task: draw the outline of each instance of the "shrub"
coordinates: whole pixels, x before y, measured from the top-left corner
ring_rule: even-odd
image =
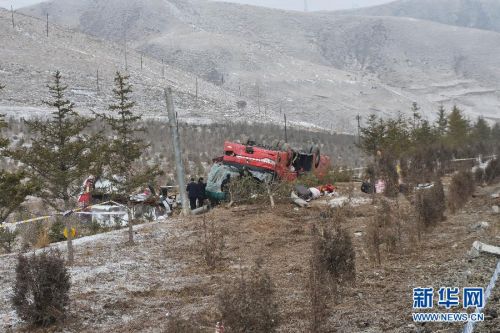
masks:
[[[315,226],[313,229],[312,254],[309,263],[310,267],[309,272],[308,291],[310,302],[309,314],[310,328],[310,332],[315,333],[320,333],[324,332],[328,315],[328,302],[329,290],[331,286],[324,282],[327,276],[325,266],[322,261],[322,242]]]
[[[310,331],[316,333],[325,332],[328,306],[328,301],[329,295],[333,295],[340,296],[341,291],[339,287],[355,280],[355,254],[350,236],[337,224],[335,233],[325,230],[320,231],[314,226],[312,231],[313,235],[312,240],[312,252],[310,260],[310,264],[308,288],[310,301],[310,307],[309,311],[310,321]]]
[[[58,251],[48,251],[37,255],[19,256],[16,268],[16,276],[14,288],[14,293],[11,300],[16,311],[19,317],[33,325],[38,326],[47,326],[56,322],[64,318],[69,303],[70,275],[60,254]]]
[[[242,204],[257,203],[261,203],[268,199],[267,190],[264,183],[260,182],[254,178],[250,176],[245,176],[238,178],[232,178],[229,184],[229,190],[232,202]]]
[[[451,182],[449,189],[448,200],[448,205],[453,214],[454,213],[465,205],[473,193],[475,189],[475,185],[474,178],[473,174],[469,171],[460,171],[453,176]]]
[[[433,188],[418,190],[415,195],[414,205],[418,220],[419,226],[426,228],[434,226],[444,219],[444,214],[446,207],[445,197],[443,185],[440,179],[437,179],[434,183]]]
[[[390,155],[384,155],[378,162],[378,166],[380,175],[385,182],[385,186],[384,195],[388,197],[394,197],[398,195],[399,191],[399,177],[396,166],[396,160]]]
[[[219,309],[226,329],[231,332],[239,333],[260,332],[275,332],[279,322],[278,313],[278,307],[275,299],[274,286],[268,273],[263,270],[260,263],[256,263],[247,279],[243,275],[236,282],[225,286],[222,291],[218,296]]]
[[[4,250],[5,252],[10,253],[12,252],[12,249],[15,243],[16,238],[18,234],[18,230],[11,231],[10,229],[0,226],[0,245]]]
[[[399,212],[398,210],[394,211],[390,204],[387,200],[382,200],[377,210],[374,218],[368,226],[366,235],[365,236],[365,241],[371,255],[372,260],[376,260],[379,265],[381,264],[381,258],[380,245],[385,244],[387,252],[393,252],[397,250],[397,246],[400,242],[402,237],[402,226],[398,216]]]
[[[480,185],[484,183],[485,179],[485,170],[484,170],[481,168],[477,168],[474,172],[474,179],[476,183],[476,184],[480,184]]]
[[[50,240],[48,232],[45,228],[43,229],[42,229],[38,236],[37,243],[36,241],[35,247],[39,249],[47,247],[50,243]]]
[[[488,165],[485,170],[484,173],[484,180],[489,184],[493,183],[496,178],[500,176],[500,164],[498,160],[499,159],[493,159]]]
[[[367,245],[368,251],[372,260],[373,261],[377,261],[378,265],[382,264],[381,263],[381,258],[380,245],[382,244],[381,227],[375,222],[374,218],[367,227],[367,231],[365,235],[365,241]]]
[[[325,183],[336,184],[334,183],[342,182],[346,183],[351,181],[353,177],[353,171],[349,169],[345,168],[335,167],[337,168],[332,168],[329,170],[327,175],[320,180],[324,183]]]
[[[352,245],[352,241],[348,233],[339,228],[335,233],[324,230],[322,236],[314,240],[319,243],[319,252],[314,254],[319,256],[318,260],[324,266],[324,270],[335,283],[341,285],[355,280],[355,253]]]
[[[63,241],[65,240],[63,233],[65,226],[64,221],[60,218],[56,218],[56,220],[52,224],[50,228],[48,233],[49,237],[51,243]]]
[[[222,260],[224,247],[225,247],[224,238],[224,234],[222,230],[218,229],[214,221],[207,224],[206,219],[204,214],[203,216],[203,235],[202,244],[203,250],[202,250],[204,259],[209,268],[215,269],[218,263]]]
[[[24,223],[19,225],[19,229],[22,242],[22,248],[25,249],[36,246],[41,234],[44,232],[45,227],[43,221],[35,221],[37,222]]]

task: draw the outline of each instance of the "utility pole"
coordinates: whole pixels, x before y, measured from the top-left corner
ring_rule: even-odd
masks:
[[[357,124],[357,128],[358,142],[358,146],[360,143],[360,127],[361,129],[360,123],[361,117],[359,114],[356,116]]]
[[[189,215],[190,211],[189,203],[188,203],[185,185],[185,174],[184,167],[181,154],[180,141],[178,130],[177,119],[174,109],[172,94],[172,90],[170,87],[164,90],[166,102],[169,121],[169,125],[172,136],[174,147],[176,166],[177,181],[179,188],[179,192],[181,197],[182,207],[182,212],[184,216]]]
[[[260,99],[260,87],[261,86],[257,85],[257,90],[258,108],[259,116],[261,112]]]
[[[164,64],[164,60],[162,57],[162,78],[165,78],[165,71]]]
[[[195,98],[197,103],[198,99],[198,79],[196,76],[195,81],[195,86],[196,84],[195,93]]]
[[[142,72],[143,66],[143,54],[141,53],[140,58],[141,70]]]
[[[124,55],[125,67],[125,71],[129,70],[128,69],[127,54],[127,42],[126,29],[124,29]]]
[[[11,13],[12,23],[12,27],[15,28],[14,16],[14,12],[12,4],[11,6]]]
[[[98,92],[100,91],[99,82],[99,69],[97,69],[96,74],[96,81],[97,87],[96,85],[97,89],[97,93]]]
[[[50,14],[46,13],[46,35],[48,38],[49,34],[49,15]]]
[[[70,216],[73,212],[72,210],[68,210],[68,211],[63,212],[62,217],[65,221],[66,234],[67,242],[67,263],[69,266],[73,265],[74,259],[74,254],[73,241],[72,243],[73,237],[73,233],[72,235],[73,230],[71,221]]]
[[[284,114],[284,118],[285,130],[285,143],[289,142],[288,141],[287,138],[288,140],[287,135],[287,121],[286,114]]]

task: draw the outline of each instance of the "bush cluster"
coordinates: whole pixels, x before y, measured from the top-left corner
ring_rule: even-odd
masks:
[[[434,183],[433,187],[429,189],[424,189],[416,191],[414,205],[419,223],[425,228],[435,226],[436,224],[444,219],[444,214],[446,207],[446,200],[443,185],[440,179],[437,179]]]
[[[465,205],[474,192],[475,188],[475,180],[472,172],[468,171],[460,171],[453,176],[449,187],[448,201],[448,205],[452,213],[454,213]]]
[[[14,288],[14,293],[11,300],[17,313],[20,318],[35,326],[48,326],[64,318],[69,304],[70,275],[63,259],[58,251],[51,250],[40,254],[24,255],[19,255],[16,270],[16,276]]]
[[[263,270],[259,262],[256,264],[248,277],[243,276],[235,282],[229,284],[224,287],[218,297],[219,310],[221,314],[226,329],[230,332],[240,333],[261,332],[275,332],[279,322],[278,312],[278,308],[274,292],[275,288],[268,273]]]

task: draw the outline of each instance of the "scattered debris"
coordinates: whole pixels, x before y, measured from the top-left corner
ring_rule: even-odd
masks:
[[[470,253],[474,256],[476,256],[483,252],[500,256],[500,247],[490,245],[483,243],[479,241],[475,241],[472,246],[471,252]]]
[[[415,190],[425,190],[430,189],[434,187],[434,183],[427,183],[423,184],[418,184],[415,188]]]
[[[372,200],[368,198],[358,197],[350,198],[346,196],[342,196],[333,199],[328,202],[329,205],[333,208],[337,207],[341,207],[345,205],[348,205],[352,207],[356,207],[368,203]]]
[[[472,230],[476,230],[485,229],[489,228],[489,223],[485,221],[482,221],[475,224],[471,227]]]
[[[307,207],[309,206],[308,202],[301,198],[294,192],[292,192],[291,195],[291,200],[292,202],[300,207]]]
[[[495,214],[499,214],[500,212],[500,207],[496,205],[492,206],[492,209]]]
[[[193,210],[191,210],[191,214],[194,215],[199,215],[208,212],[210,209],[211,208],[207,205],[200,207]]]

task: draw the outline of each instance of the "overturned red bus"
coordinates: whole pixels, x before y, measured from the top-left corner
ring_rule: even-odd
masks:
[[[206,190],[209,197],[219,200],[225,197],[222,187],[224,181],[241,176],[243,172],[247,172],[255,178],[261,181],[270,181],[278,179],[288,181],[292,181],[305,174],[311,173],[320,179],[327,175],[330,167],[330,157],[320,154],[319,146],[313,144],[309,149],[303,150],[292,149],[287,143],[279,144],[273,147],[267,147],[250,141],[245,144],[230,142],[224,142],[224,155],[214,160],[215,163],[209,173]]]

